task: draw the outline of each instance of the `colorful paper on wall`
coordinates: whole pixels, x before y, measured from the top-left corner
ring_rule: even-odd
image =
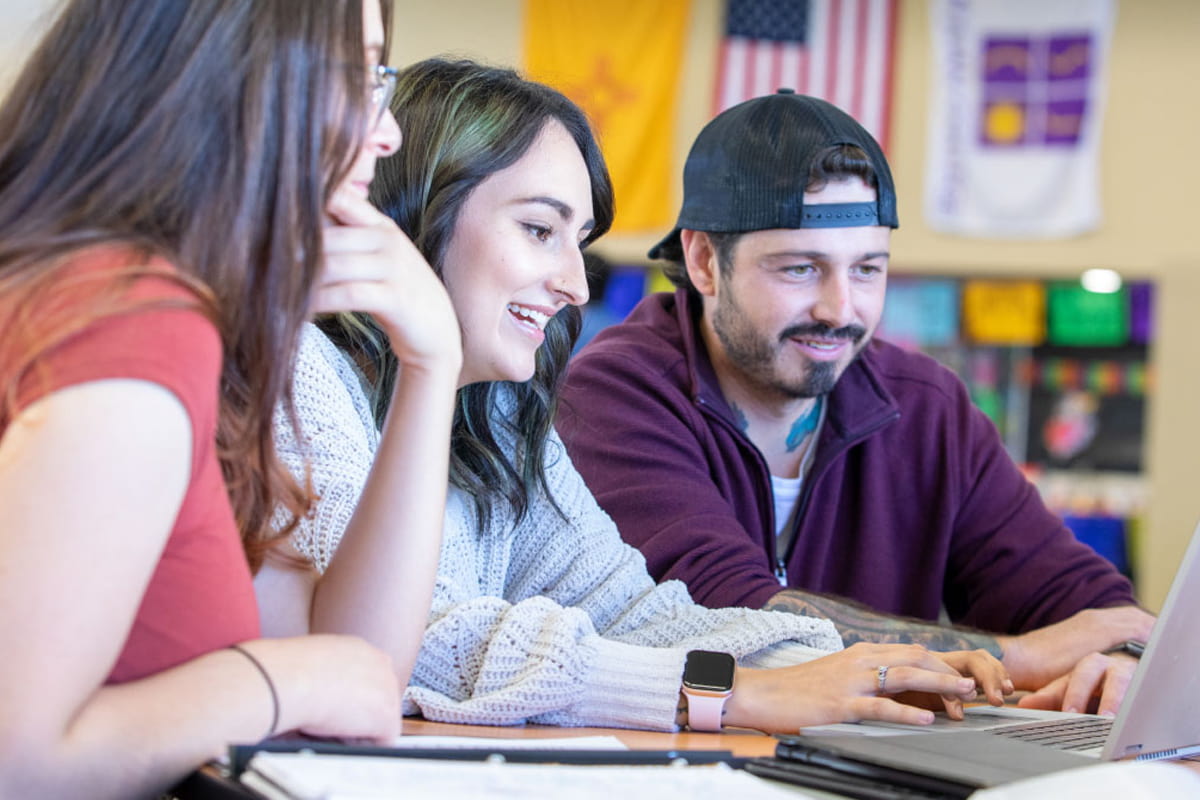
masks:
[[[869,130],[886,150],[888,137],[896,14],[895,0],[727,0],[725,34],[720,50],[715,113],[745,100],[775,92],[780,86],[794,89],[799,93],[820,97],[845,110]]]
[[[1149,344],[1153,338],[1154,286],[1152,282],[1136,282],[1129,285],[1130,321],[1130,338],[1132,342],[1140,344]]]
[[[957,285],[953,280],[925,279],[914,280],[894,279],[889,282],[883,316],[879,330],[880,337],[903,347],[914,348],[945,346],[954,344],[958,339],[959,316],[958,312],[959,302]]]
[[[618,319],[624,319],[646,293],[647,278],[645,269],[639,266],[622,266],[613,268],[610,273],[603,300],[605,307]]]
[[[1015,238],[1067,237],[1096,229],[1100,222],[1098,161],[1109,46],[1115,15],[1115,0],[932,0],[933,84],[930,109],[925,210],[930,227],[942,232],[972,236]]]
[[[647,289],[647,293],[655,293],[666,292],[673,293],[677,288],[661,269],[654,269],[650,275]]]
[[[1010,281],[1006,282],[970,281],[964,284],[962,307],[964,331],[969,339],[980,344],[1034,346],[1042,343],[1045,338],[1046,299],[1044,285],[1035,281]]]
[[[1058,393],[1085,391],[1101,396],[1120,394],[1142,396],[1150,392],[1150,371],[1146,362],[1110,359],[1089,361],[1067,358],[1041,358],[1030,366],[1029,384]]]
[[[617,214],[612,230],[619,232],[661,231],[674,223],[675,213],[667,188],[677,182],[672,159],[679,79],[690,0],[607,0],[601,3],[578,0],[525,0],[525,70],[529,77],[556,87],[587,111],[596,131],[615,186]]]
[[[1051,285],[1049,292],[1049,341],[1055,345],[1088,346],[1107,346],[1125,344],[1129,337],[1129,303],[1125,288],[1113,293],[1099,293],[1088,291],[1077,283],[1060,282]]]

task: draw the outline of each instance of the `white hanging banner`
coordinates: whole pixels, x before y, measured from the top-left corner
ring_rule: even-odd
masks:
[[[1100,222],[1098,159],[1109,47],[1116,12],[1115,0],[932,0],[930,7],[934,61],[926,174],[925,213],[930,227],[941,232],[971,236],[1009,238],[1049,238],[1073,236],[1096,229]]]

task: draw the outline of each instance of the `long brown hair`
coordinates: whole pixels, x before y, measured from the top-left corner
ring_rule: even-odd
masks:
[[[60,275],[67,256],[100,244],[124,244],[170,261],[218,327],[224,344],[218,453],[250,563],[257,567],[270,540],[291,530],[273,531],[271,514],[281,505],[294,519],[306,512],[311,498],[279,463],[272,441],[272,417],[279,402],[291,414],[290,374],[299,329],[308,314],[310,292],[322,262],[322,223],[328,197],[349,168],[362,141],[368,116],[361,0],[76,0],[68,4],[26,65],[0,109],[0,293],[12,307],[33,307]],[[99,318],[126,310],[114,294],[96,300],[85,319],[44,321],[4,330],[9,352],[19,354],[0,377],[5,399],[11,402],[15,385],[55,343]],[[385,27],[391,2],[383,0]]]
[[[404,230],[440,276],[461,207],[478,184],[522,158],[551,119],[559,122],[575,140],[590,178],[594,225],[583,245],[600,237],[610,228],[614,214],[613,188],[603,157],[584,112],[563,94],[544,84],[525,79],[513,70],[486,66],[470,61],[433,58],[402,69],[391,105],[406,139],[399,153],[380,164],[371,191],[372,200]],[[480,382],[460,388],[451,435],[450,482],[473,496],[481,526],[486,526],[494,502],[506,501],[520,520],[538,489],[554,502],[545,484],[545,444],[553,426],[559,388],[582,319],[578,308],[568,305],[557,313],[545,328],[545,341],[537,352],[534,378],[522,383],[507,383],[516,397],[517,408],[511,419],[500,422],[492,414],[499,382]],[[377,327],[367,315],[342,315],[321,321],[322,328],[343,348],[355,354],[373,380],[373,400],[377,423],[383,424],[396,375],[396,359]],[[507,425],[517,446],[511,454],[501,445],[498,425]]]

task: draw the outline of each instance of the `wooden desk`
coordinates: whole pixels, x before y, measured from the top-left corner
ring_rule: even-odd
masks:
[[[587,736],[613,736],[631,749],[670,750],[728,750],[738,757],[757,757],[774,755],[775,739],[757,731],[736,729],[718,733],[685,732],[673,733],[605,728],[570,728],[530,725],[515,727],[464,725],[426,721],[422,719],[405,718],[403,726],[403,735],[468,736],[490,738],[565,738]]]

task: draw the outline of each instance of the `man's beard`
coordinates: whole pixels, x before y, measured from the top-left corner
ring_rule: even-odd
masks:
[[[784,329],[773,342],[746,323],[740,307],[729,293],[725,293],[723,301],[717,305],[712,318],[714,332],[724,348],[727,359],[756,384],[788,400],[813,398],[825,395],[831,392],[840,376],[841,361],[817,361],[807,358],[803,374],[794,377],[780,373],[777,365],[780,352],[792,338],[818,337],[847,340],[853,343],[854,351],[851,361],[856,358],[867,338],[868,331],[860,325],[850,325],[835,329],[822,323],[797,324]]]

